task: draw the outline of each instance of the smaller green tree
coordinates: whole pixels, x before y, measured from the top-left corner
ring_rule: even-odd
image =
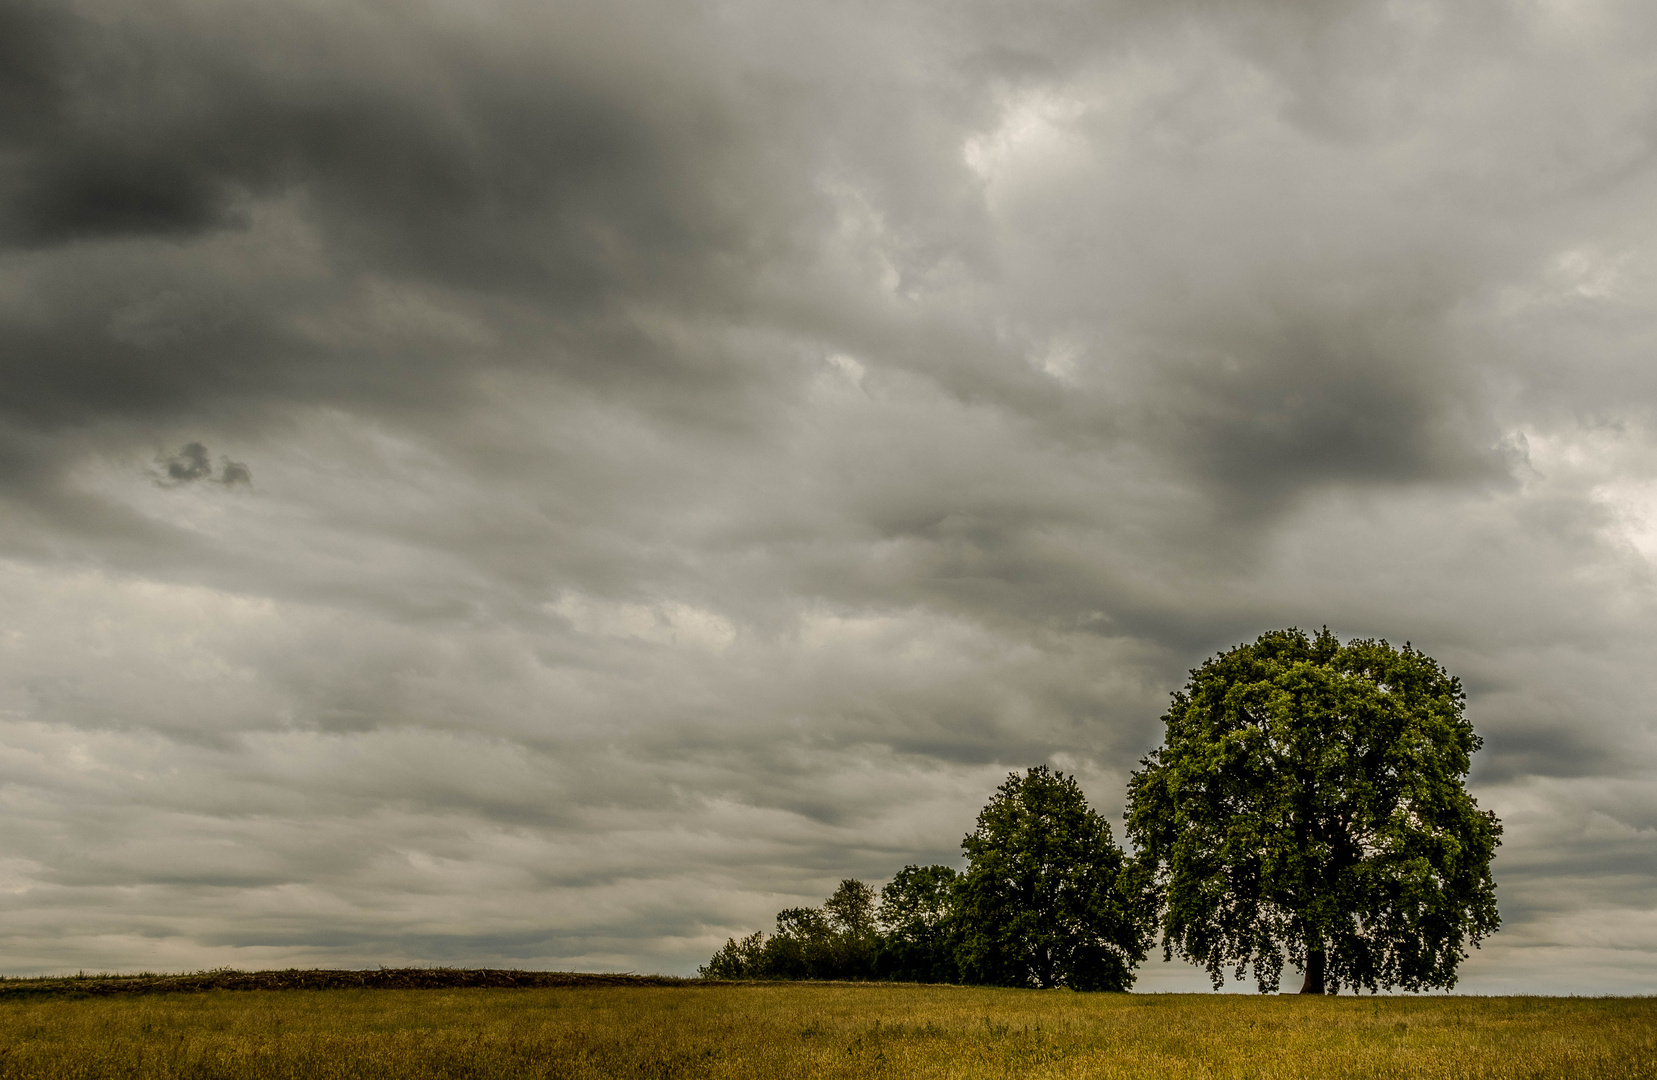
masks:
[[[824,904],[824,912],[837,932],[856,937],[866,937],[875,933],[877,892],[872,888],[857,879],[844,879]]]
[[[821,979],[834,977],[834,959],[833,928],[822,908],[800,907],[781,910],[776,917],[776,933],[766,942],[757,976],[765,978],[788,979]]]
[[[1090,808],[1073,778],[1039,765],[1022,776],[1011,774],[978,817],[977,828],[962,840],[970,864],[954,892],[961,939],[957,954],[963,981],[1011,986],[1068,987],[1078,990],[1126,990],[1134,981],[1133,968],[1144,959],[1154,925],[1146,871],[1128,860],[1113,840],[1109,824]]]
[[[877,918],[881,933],[876,970],[882,979],[933,983],[958,981],[959,974],[955,959],[956,939],[953,903],[958,874],[950,867],[938,865],[922,867],[908,864],[881,890]]]
[[[808,979],[868,979],[874,977],[879,942],[875,917],[875,891],[861,881],[846,878],[822,907],[800,907],[781,910],[776,917],[776,933],[768,937],[762,932],[727,941],[698,972],[704,978],[804,980]]]
[[[831,973],[820,977],[846,979],[869,979],[874,977],[879,942],[876,919],[877,891],[857,879],[844,879],[824,904],[823,911],[830,925],[829,959],[824,969]]]
[[[707,979],[742,979],[759,978],[763,963],[767,936],[762,932],[756,932],[741,939],[729,938],[707,963],[698,968],[699,977]]]

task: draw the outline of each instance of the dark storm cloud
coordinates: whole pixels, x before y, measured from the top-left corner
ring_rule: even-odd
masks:
[[[453,401],[481,364],[534,363],[628,395],[635,403],[673,411],[700,397],[729,423],[779,371],[639,325],[641,307],[707,314],[741,305],[803,333],[860,340],[879,360],[912,366],[964,397],[1028,411],[1035,422],[1155,443],[1246,514],[1324,484],[1490,476],[1491,436],[1453,380],[1432,375],[1434,314],[1396,310],[1423,301],[1407,269],[1355,306],[1323,311],[1294,296],[1306,282],[1268,279],[1239,311],[1179,316],[1173,296],[1140,296],[1150,321],[1185,318],[1185,326],[1146,342],[1132,411],[1125,414],[1107,382],[1066,400],[1021,362],[1017,340],[994,346],[993,309],[957,327],[883,311],[872,334],[856,326],[866,302],[789,295],[814,284],[786,234],[831,215],[812,170],[860,185],[886,229],[900,278],[923,290],[953,263],[993,277],[1026,276],[994,253],[975,178],[960,158],[963,127],[995,123],[997,88],[1061,86],[1089,64],[1118,57],[1110,22],[1059,5],[1018,23],[1016,53],[956,34],[942,41],[937,72],[905,71],[905,37],[866,58],[884,89],[835,102],[840,62],[872,41],[833,28],[822,55],[781,77],[796,106],[757,112],[752,86],[737,89],[699,65],[717,58],[664,44],[668,29],[707,49],[706,29],[663,12],[663,39],[628,33],[613,15],[576,5],[560,16],[506,8],[524,45],[443,17],[383,5],[327,15],[290,8],[215,11],[161,4],[142,14],[10,4],[19,53],[6,132],[17,179],[0,220],[26,252],[149,237],[157,244],[255,228],[252,208],[275,199],[297,200],[294,227],[312,231],[322,264],[303,276],[247,266],[247,253],[230,252],[232,281],[203,281],[163,248],[129,252],[122,273],[89,276],[68,253],[35,276],[55,285],[28,314],[7,320],[9,405],[21,423],[56,425],[323,401],[416,408]],[[363,275],[446,290],[439,301],[490,330],[458,350],[411,338],[306,330],[372,305]],[[1120,22],[1158,43],[1179,30],[1126,8]],[[754,149],[757,138],[800,149],[799,160],[779,168]],[[1274,8],[1236,20],[1247,32],[1273,38]],[[1174,112],[1135,134],[1152,140],[1189,122]],[[955,98],[947,123],[932,111],[943,93]],[[756,23],[796,46],[773,17]],[[1006,31],[993,7],[976,16]]]
[[[343,401],[408,408],[451,400],[481,363],[531,363],[602,383],[649,378],[691,397],[720,374],[629,324],[630,308],[719,301],[721,266],[740,266],[752,237],[720,162],[738,133],[706,79],[683,73],[672,48],[635,41],[618,53],[617,18],[575,5],[555,13],[520,12],[525,43],[478,33],[460,18],[422,17],[393,4],[338,12],[155,5],[139,11],[8,2],[4,10],[10,51],[0,128],[10,181],[0,196],[0,239],[32,280],[31,303],[4,312],[6,411],[14,424],[49,429],[136,417],[163,423],[196,410],[257,411],[296,402]],[[445,312],[491,325],[457,354],[453,343],[352,332],[378,281],[403,290],[437,290]],[[286,244],[311,265],[264,258],[272,244]],[[675,18],[662,12],[665,43]]]
[[[129,277],[57,297],[56,311],[8,326],[12,407],[53,424],[142,411],[166,415],[228,399],[239,404],[353,398],[418,403],[453,393],[465,370],[417,344],[319,342],[294,333],[292,314],[314,309],[364,271],[456,289],[498,333],[466,359],[498,362],[533,347],[535,363],[578,369],[595,381],[653,379],[674,395],[703,394],[728,371],[630,327],[620,306],[742,303],[753,284],[727,275],[757,254],[773,208],[742,195],[761,180],[740,143],[754,133],[720,86],[673,51],[634,36],[621,45],[609,20],[580,7],[563,21],[517,13],[541,48],[525,49],[391,6],[326,19],[289,9],[213,13],[161,5],[143,18],[15,3],[7,9],[22,57],[10,88],[9,150],[18,166],[4,219],[11,241],[31,250],[123,236],[180,238],[248,227],[253,203],[282,195],[299,198],[329,267],[322,278],[221,293],[204,313],[133,291]],[[1377,328],[1315,311],[1258,328],[1233,323],[1218,331],[1239,364],[1219,396],[1179,378],[1163,387],[1158,422],[1233,499],[1255,490],[1268,500],[1329,479],[1426,479],[1474,466],[1479,450],[1454,439],[1444,395],[1410,379],[1412,341],[1376,342]],[[915,275],[963,256],[980,220],[954,131],[904,105],[855,97],[831,126],[826,163],[862,179],[899,228]],[[1051,411],[1034,375],[1008,383],[1006,350],[969,346],[981,359],[961,365],[960,338],[900,347],[946,385]],[[1030,20],[1036,47],[1058,49],[1079,15],[1061,8]],[[819,91],[826,65],[796,75],[794,93]],[[968,118],[985,116],[987,87],[967,90]],[[985,62],[977,47],[953,59],[971,73]],[[794,209],[822,214],[821,199],[795,197]],[[586,36],[591,58],[561,38]],[[501,308],[501,302],[532,303],[533,314]],[[809,183],[807,172],[776,178]]]
[[[216,469],[206,447],[197,441],[186,444],[175,454],[161,461],[165,473],[159,482],[165,485],[177,485],[204,480],[226,486],[251,483],[251,472],[245,464],[222,458]]]
[[[1370,310],[1350,314],[1323,312],[1274,320],[1265,327],[1229,324],[1212,340],[1208,370],[1190,373],[1173,402],[1181,443],[1202,475],[1227,497],[1248,502],[1271,499],[1328,484],[1495,481],[1507,477],[1493,425],[1485,417],[1467,415],[1468,395],[1453,373],[1443,373],[1429,325],[1398,328],[1390,312]]]
[[[8,147],[21,167],[6,219],[13,241],[35,247],[106,236],[192,233],[246,223],[231,211],[246,199],[288,187],[303,187],[374,256],[438,276],[491,284],[556,285],[588,300],[602,277],[585,230],[610,230],[621,246],[689,247],[688,224],[670,208],[678,194],[663,132],[627,101],[612,100],[571,54],[552,64],[399,18],[396,7],[366,8],[326,20],[274,9],[221,14],[159,4],[147,13],[67,12],[12,2],[6,14],[22,57],[8,88]],[[564,230],[567,246],[547,245]]]
[[[165,462],[167,478],[176,482],[188,482],[212,476],[212,469],[206,448],[201,443],[188,443],[178,453]]]

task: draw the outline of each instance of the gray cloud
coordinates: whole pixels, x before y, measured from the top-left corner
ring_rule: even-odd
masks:
[[[11,970],[326,963],[512,963],[690,971],[723,940],[854,875],[880,881],[907,862],[945,861],[1005,771],[1046,760],[1074,772],[1108,815],[1184,673],[1211,651],[1290,623],[1416,642],[1466,679],[1480,732],[1476,793],[1510,823],[1497,874],[1509,928],[1467,968],[1471,988],[1650,991],[1653,728],[1649,708],[1657,523],[1649,56],[1654,20],[1632,5],[1484,5],[1454,13],[1393,4],[969,4],[797,9],[770,5],[497,5],[464,13],[400,5],[51,5],[0,3],[0,502],[0,890]],[[1156,964],[1146,986],[1202,985]]]
[[[177,453],[158,462],[164,470],[159,482],[165,486],[173,486],[204,480],[226,486],[251,483],[251,472],[245,464],[222,457],[217,469],[213,464],[207,448],[200,442],[185,443]]]

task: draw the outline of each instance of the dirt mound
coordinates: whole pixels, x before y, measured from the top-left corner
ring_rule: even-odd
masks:
[[[0,999],[27,996],[90,996],[242,990],[409,989],[583,987],[630,986],[680,986],[696,981],[666,976],[487,969],[410,968],[359,970],[296,969],[252,972],[221,970],[179,974],[101,975],[0,979]]]

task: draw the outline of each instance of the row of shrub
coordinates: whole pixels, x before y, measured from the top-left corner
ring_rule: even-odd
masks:
[[[757,932],[740,939],[730,939],[698,972],[705,978],[738,979],[818,979],[959,982],[955,929],[951,901],[958,874],[948,866],[910,866],[877,892],[860,880],[846,879],[821,907],[788,908],[778,913],[776,934]]]
[[[777,913],[775,933],[731,938],[698,972],[703,978],[888,980],[1121,990],[1132,984],[1132,968],[1143,959],[1155,926],[1148,871],[1127,859],[1113,840],[1108,822],[1090,809],[1074,779],[1041,766],[1007,779],[978,818],[977,828],[962,841],[969,865],[962,874],[946,866],[907,866],[879,891],[856,879],[845,879],[821,907],[790,908]]]

